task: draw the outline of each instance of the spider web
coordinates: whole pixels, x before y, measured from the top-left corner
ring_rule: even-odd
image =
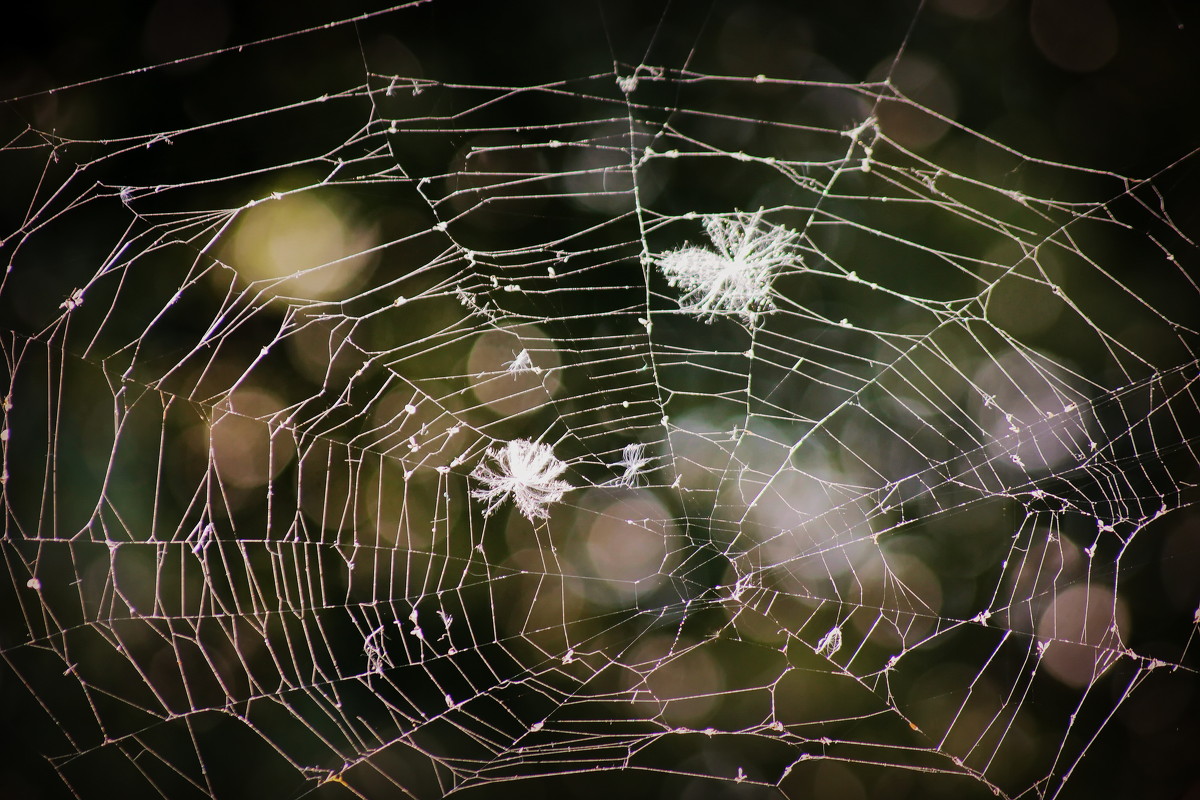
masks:
[[[1167,202],[1188,160],[1143,181],[1027,156],[903,94],[904,55],[886,61],[877,81],[700,71],[701,34],[685,30],[685,58],[617,62],[600,72],[520,63],[520,75],[460,81],[391,40],[390,51],[364,45],[426,19],[407,6],[211,53],[215,72],[190,72],[191,58],[9,100],[23,114],[52,98],[66,110],[155,92],[164,70],[218,83],[306,64],[334,32],[359,43],[349,66],[330,58],[328,90],[232,94],[210,118],[129,131],[86,115],[58,126],[25,123],[0,152],[22,217],[4,231],[4,592],[4,682],[14,720],[71,793],[169,797],[506,795],[544,784],[590,797],[624,786],[757,797],[843,794],[1055,797],[1122,745],[1143,693],[1185,710],[1195,684],[1198,294],[1194,245]]]

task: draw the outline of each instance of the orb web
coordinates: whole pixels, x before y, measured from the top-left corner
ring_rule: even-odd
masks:
[[[1057,796],[1111,733],[1126,701],[1161,675],[1195,678],[1195,543],[1198,297],[1194,246],[1161,192],[1190,161],[1146,180],[1034,158],[966,128],[897,88],[903,55],[876,81],[700,71],[686,59],[616,63],[596,73],[553,64],[521,81],[460,82],[429,69],[394,73],[366,46],[356,67],[327,78],[330,88],[283,100],[249,90],[206,120],[134,131],[25,125],[0,150],[26,212],[4,231],[4,529],[6,679],[51,732],[37,745],[64,786],[83,797],[115,785],[135,796],[234,798],[266,785],[275,797],[348,790],[359,797],[507,796],[515,781],[555,777],[581,792],[599,773],[762,796],[799,796],[831,784],[1010,797]],[[331,29],[361,43],[420,14],[403,7],[214,53],[229,71],[319,48]],[[108,91],[151,91],[161,69],[174,63],[60,88],[61,106],[101,99]]]

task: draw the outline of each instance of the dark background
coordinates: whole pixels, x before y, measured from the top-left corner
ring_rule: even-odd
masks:
[[[1154,181],[1181,232],[1200,235],[1200,181],[1193,152],[1199,144],[1200,12],[1192,2],[1109,3],[1085,0],[1053,2],[803,2],[548,2],[484,3],[441,0],[296,37],[289,34],[379,9],[377,5],[310,2],[163,0],[157,3],[27,4],[4,11],[0,23],[0,137],[0,238],[22,227],[40,181],[52,186],[105,148],[66,144],[49,168],[36,142],[96,139],[108,140],[216,121],[362,85],[365,61],[377,73],[419,74],[437,81],[520,85],[609,71],[615,65],[659,64],[718,74],[768,75],[807,80],[858,81],[881,78],[900,44],[942,65],[951,94],[916,98],[951,113],[959,123],[1036,157]],[[1136,696],[1093,747],[1065,796],[1194,797],[1200,793],[1195,756],[1200,746],[1194,681],[1182,688]],[[315,142],[342,143],[355,122],[319,115],[294,123],[269,121],[253,134],[170,162],[179,174],[136,175],[142,182],[174,183],[207,171],[224,174],[313,152]],[[55,776],[38,754],[55,737],[24,689],[6,674],[0,681],[0,712],[9,740],[0,757],[0,797],[60,797]],[[616,793],[677,795],[686,785],[660,775],[616,774],[528,781],[479,792],[479,797],[600,796]],[[39,327],[32,290],[0,296],[6,330],[29,332]],[[1138,722],[1153,704],[1165,702],[1189,708],[1172,728],[1145,735]],[[50,269],[90,271],[94,264],[71,264],[69,255]],[[734,786],[709,784],[711,796],[737,796]],[[235,57],[228,47],[272,39]],[[939,144],[925,154],[937,161]]]

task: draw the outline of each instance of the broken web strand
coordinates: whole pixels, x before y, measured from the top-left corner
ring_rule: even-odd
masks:
[[[562,622],[597,624],[615,632],[619,645],[595,637],[591,649],[580,643],[579,651],[544,652],[538,658],[524,653],[502,655],[491,647],[516,648],[534,640],[545,623],[531,619],[519,624],[516,634],[497,631],[502,615],[500,601],[493,602],[489,613],[481,614],[464,603],[459,609],[439,607],[432,614],[430,602],[438,597],[440,602],[452,603],[456,592],[478,586],[500,591],[514,574],[512,566],[492,563],[486,551],[475,549],[508,533],[498,523],[506,506],[498,506],[482,530],[469,523],[466,539],[474,546],[466,556],[454,549],[449,531],[463,529],[451,524],[455,520],[451,497],[460,502],[468,490],[467,476],[489,448],[503,447],[519,438],[495,425],[496,420],[473,417],[469,408],[446,409],[447,423],[469,423],[462,431],[476,431],[474,443],[451,447],[446,443],[454,439],[432,437],[433,447],[413,438],[421,429],[419,424],[407,425],[401,421],[417,417],[418,411],[431,405],[450,405],[455,396],[470,398],[467,389],[461,389],[473,380],[463,374],[453,387],[429,388],[434,382],[408,383],[407,373],[423,351],[434,354],[452,348],[452,340],[438,337],[437,332],[416,344],[417,357],[400,358],[409,354],[361,346],[370,355],[364,362],[388,362],[397,382],[406,383],[405,399],[415,412],[375,415],[359,443],[379,445],[380,453],[373,453],[381,462],[402,460],[415,478],[426,472],[436,476],[432,483],[411,489],[406,482],[402,491],[403,505],[413,517],[420,517],[412,526],[428,527],[430,521],[447,533],[443,539],[433,545],[412,543],[405,549],[360,539],[359,534],[339,522],[357,512],[338,498],[336,464],[363,460],[363,454],[356,450],[346,449],[345,458],[332,445],[342,432],[353,428],[339,413],[350,411],[349,422],[362,422],[379,407],[386,387],[381,387],[377,393],[355,394],[361,383],[357,378],[346,379],[327,372],[321,388],[346,389],[345,393],[333,392],[338,399],[328,404],[328,398],[312,394],[304,402],[288,406],[288,415],[262,412],[214,413],[209,436],[221,442],[220,428],[239,418],[259,420],[265,428],[282,431],[285,435],[297,434],[299,450],[326,475],[315,484],[295,483],[295,494],[322,498],[316,509],[298,513],[285,538],[263,537],[278,555],[278,572],[254,574],[255,591],[264,597],[283,595],[279,616],[293,614],[306,622],[301,630],[288,632],[284,638],[263,637],[272,655],[286,662],[289,659],[301,665],[288,679],[288,686],[277,691],[265,684],[252,695],[255,702],[270,699],[298,720],[301,727],[321,736],[330,750],[345,757],[346,763],[370,766],[387,763],[382,750],[389,741],[418,742],[417,751],[438,752],[432,744],[420,744],[420,734],[436,727],[439,721],[452,719],[465,730],[472,746],[479,745],[490,752],[481,761],[467,758],[446,761],[451,786],[485,782],[504,773],[499,764],[520,774],[539,774],[556,770],[555,759],[575,758],[574,764],[598,763],[612,766],[635,763],[634,756],[644,751],[646,742],[659,738],[662,732],[681,737],[702,738],[732,748],[732,737],[738,732],[752,732],[758,729],[752,724],[723,727],[704,726],[695,722],[665,724],[672,716],[662,712],[670,687],[654,684],[654,677],[685,657],[711,651],[724,635],[735,633],[731,622],[718,624],[711,639],[686,637],[686,623],[703,609],[714,609],[719,604],[701,595],[670,602],[621,599],[624,603],[602,610],[596,607],[569,610],[565,599],[560,605]],[[745,503],[722,501],[734,519],[719,516],[706,524],[725,531],[737,545],[725,545],[722,556],[738,558],[743,544],[752,540],[760,563],[741,576],[734,574],[725,582],[730,599],[747,602],[751,610],[782,605],[785,599],[809,599],[822,609],[836,603],[847,615],[838,614],[832,628],[829,621],[815,614],[811,623],[803,624],[804,617],[792,611],[775,611],[787,637],[797,644],[797,649],[825,659],[826,668],[857,681],[873,676],[860,665],[870,655],[869,635],[853,629],[855,617],[864,617],[882,628],[911,609],[904,599],[920,592],[905,589],[905,581],[914,582],[911,566],[905,579],[901,566],[884,564],[877,573],[866,565],[855,565],[851,571],[852,581],[890,589],[882,599],[877,599],[874,607],[867,597],[844,594],[846,587],[837,583],[821,584],[819,578],[799,571],[807,563],[829,558],[831,562],[853,545],[867,545],[867,552],[877,550],[877,543],[890,535],[902,533],[900,523],[883,516],[882,531],[845,526],[842,530],[850,535],[830,543],[814,543],[813,548],[769,552],[769,542],[782,543],[802,525],[789,523],[778,530],[753,517]],[[674,377],[665,374],[668,366],[689,369],[698,366],[711,351],[697,345],[681,352],[647,335],[642,348],[653,366],[653,389],[657,392],[664,433],[651,446],[656,450],[669,448],[669,456],[661,459],[679,476],[686,464],[699,464],[708,481],[719,473],[716,486],[738,486],[744,475],[753,477],[751,502],[764,501],[783,490],[778,488],[793,471],[785,466],[793,457],[815,450],[815,444],[837,448],[833,439],[822,439],[840,418],[860,411],[873,400],[863,391],[871,382],[859,384],[857,375],[844,371],[839,377],[824,376],[838,390],[853,388],[865,399],[835,404],[824,417],[793,411],[781,414],[777,408],[775,423],[807,425],[813,431],[807,438],[794,435],[786,427],[773,430],[762,427],[768,415],[751,407],[751,403],[776,392],[780,397],[788,396],[782,379],[764,383],[763,388],[751,382],[757,376],[748,365],[734,371],[738,385],[746,384],[744,405],[728,416],[743,422],[731,436],[720,442],[723,459],[709,461],[675,449],[674,443],[684,429],[667,421],[668,410],[673,411],[677,398],[686,396]],[[946,508],[951,513],[971,507],[970,496],[1024,496],[1022,479],[1009,476],[975,480],[972,471],[999,471],[1014,456],[1033,464],[1031,454],[1011,443],[999,452],[991,450],[993,431],[971,419],[961,395],[926,394],[923,399],[940,414],[958,421],[956,430],[963,438],[955,442],[959,462],[940,458],[933,451],[919,451],[920,469],[908,473],[910,484],[922,484],[925,488],[910,487],[886,482],[887,475],[881,472],[875,479],[884,484],[883,490],[870,483],[837,482],[816,472],[803,476],[801,482],[817,486],[837,502],[809,507],[803,496],[791,502],[787,513],[797,515],[815,507],[820,513],[810,513],[807,525],[825,522],[835,528],[844,525],[837,515],[854,506],[856,501],[874,504],[877,491],[881,496],[891,495],[898,502],[921,497],[923,493],[941,502],[938,492],[948,493]],[[590,658],[592,675],[601,674],[608,667],[639,667],[637,687],[619,686],[607,696],[636,710],[628,713],[636,719],[653,725],[653,733],[632,732],[604,756],[609,760],[592,759],[588,746],[590,731],[581,732],[570,725],[570,714],[590,699],[588,681],[582,679],[571,692],[563,694],[543,689],[551,700],[549,713],[538,713],[527,723],[522,719],[522,728],[528,733],[493,735],[493,721],[473,710],[471,704],[482,705],[494,696],[500,696],[503,687],[483,684],[451,686],[446,675],[438,672],[437,663],[451,663],[460,652],[485,658],[489,668],[506,674],[500,683],[508,686],[535,687],[542,678],[554,675],[548,663],[566,666]],[[256,528],[245,522],[229,526],[208,522],[191,524],[190,514],[180,519],[172,543],[175,545],[157,564],[174,567],[175,554],[203,555],[211,597],[226,595],[229,591],[220,585],[220,575],[236,573],[238,553],[254,546]],[[155,385],[168,386],[166,378],[182,373],[186,364],[211,345],[231,346],[239,341],[247,323],[267,315],[267,295],[280,279],[262,279],[243,287],[230,282],[226,301],[211,313],[212,324],[200,343],[185,355],[176,357],[179,370],[167,370]],[[484,252],[474,262],[466,256],[460,264],[462,281],[475,291],[478,318],[463,328],[463,335],[476,335],[483,329],[512,323],[501,302],[506,296],[499,287],[518,284],[500,282],[489,287],[481,274],[494,263],[502,263],[503,258],[538,259],[536,248]],[[124,556],[137,544],[136,526],[116,526],[102,532],[102,544],[107,548],[119,531],[131,540],[113,547],[110,559],[111,584],[128,609],[114,603],[81,624],[109,631],[124,623],[138,624],[146,604],[132,599],[129,593],[139,583],[126,571]],[[381,671],[390,677],[390,700],[396,708],[405,707],[405,711],[392,711],[405,722],[397,728],[401,733],[367,734],[337,694],[336,686],[352,685],[355,680],[367,679],[379,691],[383,690]],[[581,394],[568,398],[586,413],[562,424],[575,435],[561,442],[586,452],[593,465],[612,464],[627,445],[621,439],[598,435],[589,425],[589,413],[611,404],[607,399]],[[1053,374],[1053,361],[1019,349],[1019,358],[996,364],[1009,383],[1028,394],[1031,383],[1053,376],[1056,390],[1064,393],[1064,412],[1073,402],[1078,410],[1092,407],[1085,392],[1072,387],[1066,377]],[[937,621],[937,628],[905,640],[900,647],[901,658],[892,655],[883,664],[883,675],[899,672],[946,630],[1001,623],[986,616],[990,611],[980,611],[978,619],[945,614],[926,607],[923,613]],[[209,467],[202,485],[212,490],[196,507],[217,512],[227,520],[237,516],[229,511],[238,503],[221,444],[213,444],[202,457]],[[190,389],[188,399],[199,400],[206,408],[218,405],[225,394],[237,395],[231,390],[254,384],[253,378],[264,371],[268,354],[287,341],[287,335],[273,335],[263,357],[255,357],[249,364],[212,390]],[[830,748],[847,745],[863,745],[849,737],[816,732],[799,726],[788,727],[784,738],[794,750],[814,759],[835,758]],[[892,763],[909,769],[923,769],[918,753],[940,756],[941,763],[963,751],[954,747],[946,739],[957,725],[947,725],[942,736],[932,735],[915,750],[903,755],[876,753],[864,759],[875,763]],[[889,292],[918,311],[928,312],[942,321],[940,325],[959,326],[986,321],[978,312],[963,312],[938,300],[887,288],[873,291]],[[330,618],[326,612],[363,611],[365,622],[356,618],[358,647],[353,658],[326,664],[325,657],[339,651],[333,627],[325,627]],[[861,323],[837,324],[838,317],[790,300],[790,292],[780,291],[779,304],[785,313],[789,308],[798,315],[817,320],[821,329],[867,332],[871,338],[884,339],[883,328],[869,329]],[[682,579],[691,591],[712,587],[717,582],[699,573],[692,543],[677,545],[673,551],[682,558],[679,564],[670,564],[664,556],[663,572]],[[877,375],[899,374],[923,387],[926,366],[909,366],[904,360],[889,353],[887,356],[861,356],[861,362]],[[373,564],[368,573],[369,585],[375,593],[364,607],[356,596],[338,595],[343,567],[338,564],[340,559],[347,567]],[[672,296],[661,298],[650,293],[651,278],[647,278],[644,304],[638,310],[645,314],[643,327],[650,333],[652,324],[661,331],[672,323],[671,316],[679,316],[677,308],[671,315],[662,312],[678,299]],[[668,634],[666,652],[650,655],[634,652],[634,648],[656,634],[650,625],[633,630],[621,630],[622,620],[649,619],[662,621]],[[946,197],[935,184],[913,198],[925,206],[937,206],[973,220],[982,219],[979,212],[967,214],[965,202]],[[90,282],[87,290],[68,293],[64,286],[65,312],[76,328],[84,326],[78,319],[86,314],[96,289]],[[224,619],[248,620],[262,616],[259,601],[235,597],[231,603],[222,598]],[[781,674],[749,684],[750,691],[766,689],[773,705],[777,699],[788,697],[784,680],[795,673],[793,666],[779,667]],[[784,780],[774,776],[755,776],[753,763],[713,771],[717,777],[740,782],[746,778],[771,784]],[[1035,581],[1011,600],[987,605],[998,615],[1005,607],[1029,603],[1049,590]],[[1059,645],[1085,642],[1091,648],[1102,647],[1081,633],[1061,632],[1045,639],[1046,647],[1037,651],[1052,654]],[[391,298],[365,311],[347,306],[330,311],[345,321],[363,323],[372,315],[389,308]],[[1021,419],[1023,414],[1011,410],[1011,402],[1001,399],[983,408],[996,409],[999,415],[1013,415],[1004,421],[1018,429],[1039,422],[1037,419]],[[1043,432],[1031,440],[1035,445],[1047,445],[1061,436],[1065,445],[1081,445],[1066,431],[1043,423]],[[186,631],[193,614],[183,611],[164,613],[167,623],[198,639],[200,622],[196,622],[196,631]],[[408,293],[421,302],[452,297],[451,283]],[[151,369],[152,358],[141,359],[142,344],[151,342],[156,327],[162,326],[154,320],[136,337],[138,366]],[[578,565],[566,565],[564,561],[540,566],[543,576],[567,576],[578,571]],[[705,697],[731,697],[736,693],[735,687],[694,691],[691,696],[682,699],[701,702]],[[427,681],[435,698],[435,704],[418,704],[412,681]],[[959,375],[964,384],[969,384],[967,396],[983,397],[992,388],[983,386],[977,376]],[[366,472],[357,472],[351,480],[352,493],[357,498],[372,490]],[[350,296],[350,300],[375,299],[400,287],[377,287]],[[1070,510],[1072,502],[1084,515],[1100,517],[1099,507],[1088,508],[1078,498],[1061,500],[1063,509]],[[572,510],[575,498],[566,503],[556,502],[545,528],[536,528],[554,537],[554,510]],[[712,155],[731,161],[743,162],[744,150],[714,148]],[[771,722],[764,723],[763,732],[782,733],[778,715],[790,713],[784,701]],[[842,451],[860,457],[870,454],[869,444],[855,442],[841,446]],[[265,734],[267,725],[242,712],[236,712],[235,719]],[[403,590],[383,580],[398,564],[404,568]],[[153,247],[134,254],[123,273],[149,261]],[[835,199],[832,180],[816,181],[815,187],[823,198]],[[851,352],[847,342],[826,345],[826,358]],[[159,229],[168,239],[183,229],[178,221],[164,221]],[[1031,632],[1018,629],[1017,622],[1003,623],[1012,627],[1004,630],[1005,638],[1031,637]],[[1101,394],[1102,400],[1123,405],[1113,388],[1091,387]],[[646,252],[652,232],[643,227],[633,245]],[[703,512],[691,507],[684,509],[689,521],[699,527],[704,525]],[[284,493],[291,479],[281,479],[267,491],[267,499]],[[534,742],[537,735],[544,737],[542,749],[519,751],[516,742]],[[318,775],[319,769],[288,757],[296,771]],[[467,624],[468,637],[465,639],[449,636],[456,621]],[[751,338],[772,333],[771,319],[764,316],[763,328],[749,331]],[[982,664],[978,676],[987,677],[987,667],[1000,658],[998,647]],[[189,715],[175,712],[165,713],[163,730]],[[1035,244],[1035,235],[1024,231],[1008,232],[1025,244]],[[226,689],[226,698],[237,705],[245,698],[238,688]],[[695,220],[678,219],[694,226],[677,239],[678,242],[699,235]],[[171,649],[180,663],[184,663],[184,645],[175,637]],[[469,205],[459,215],[466,220],[483,213],[483,208]],[[329,726],[353,732],[335,745]],[[325,718],[308,710],[313,700],[322,707],[339,710],[328,712]],[[392,659],[393,669],[419,667],[405,672],[402,678],[385,667],[384,656]],[[96,324],[96,342],[103,329],[113,324],[113,314]],[[901,717],[900,701],[891,700],[884,711]],[[821,720],[827,728],[838,722],[839,714],[835,710]],[[1064,755],[1061,768],[1053,764],[1050,770],[1069,771],[1072,754]],[[563,417],[571,411],[571,403],[556,402],[555,410]],[[514,698],[499,705],[514,714],[521,706]],[[802,337],[791,334],[787,348],[776,348],[776,353],[800,345]],[[612,708],[609,723],[627,713],[624,705]],[[640,698],[650,697],[663,703],[656,703],[656,709],[636,704]],[[982,349],[990,351],[995,345],[981,337],[971,339]],[[436,645],[439,637],[432,635],[439,622],[449,638]],[[459,566],[465,562],[480,566],[485,572],[473,574]],[[195,283],[181,278],[180,287],[194,293],[200,289]],[[533,320],[544,322],[560,311],[540,311]],[[519,413],[499,414],[502,424],[518,421]],[[457,244],[447,261],[472,251]],[[1134,422],[1126,422],[1124,431],[1105,437],[1109,443],[1134,427]],[[1142,509],[1130,509],[1125,519],[1145,519]],[[1013,376],[1021,365],[1032,366],[1032,376]],[[597,470],[595,482],[611,479],[614,472]],[[119,496],[114,491],[103,490],[106,502],[116,504]],[[878,174],[887,166],[884,160],[872,163],[871,173]],[[665,478],[643,488],[664,492]],[[752,538],[746,533],[755,527],[768,531],[766,535]],[[864,203],[874,200],[869,192],[850,197]],[[736,214],[739,208],[756,207],[739,203],[720,213]],[[602,366],[602,359],[593,356],[585,361],[584,366]],[[978,777],[974,765],[959,768],[958,772]],[[520,665],[509,673],[499,668],[515,659]],[[898,337],[905,344],[932,340],[917,337]],[[584,146],[603,149],[601,140],[584,140]],[[305,652],[318,654],[312,656],[312,669],[304,669]],[[498,98],[519,87],[498,87],[495,93]],[[966,711],[960,710],[953,714],[954,721],[970,719]],[[832,272],[835,279],[849,282],[849,272]],[[327,559],[312,554],[321,550],[313,545],[329,547]],[[189,711],[200,710],[202,703],[189,697]],[[769,452],[759,453],[748,448],[751,443],[761,444]],[[902,179],[913,175],[911,168],[895,170]],[[404,452],[414,444],[421,455],[410,457]],[[949,356],[942,363],[957,367],[962,362]],[[669,761],[652,765],[654,769],[673,769]],[[365,332],[350,336],[352,343],[367,339]],[[1068,241],[1062,245],[1072,254],[1080,248]],[[807,259],[806,269],[815,269],[820,259]],[[985,225],[997,225],[997,218],[983,215]],[[64,637],[71,625],[54,623]],[[1090,568],[1085,572],[1084,585],[1090,585],[1093,574]],[[206,783],[206,792],[218,794],[216,784]],[[128,663],[136,663],[140,656],[129,650]],[[61,541],[59,536],[47,537],[47,547]],[[158,432],[166,434],[167,422],[157,422]],[[386,426],[378,420],[396,420],[395,429]],[[439,221],[429,231],[445,234]],[[600,248],[581,248],[583,258]],[[1002,277],[987,278],[987,284],[998,285]],[[634,178],[633,191],[638,192],[643,181]],[[275,469],[270,458],[264,469],[269,474]],[[144,708],[152,707],[153,701],[138,699]],[[626,113],[633,118],[631,102],[625,102]],[[913,406],[911,395],[902,395],[906,405]],[[156,686],[156,679],[145,678],[145,686]],[[195,221],[200,218],[193,207],[188,216]],[[631,125],[629,151],[632,154],[634,133]],[[382,623],[388,635],[374,634]],[[639,70],[645,76],[653,77],[656,70]],[[363,744],[374,736],[379,747]],[[1116,491],[1137,499],[1136,491]],[[221,559],[221,570],[212,570],[218,556]],[[553,552],[550,546],[538,547],[540,553]],[[419,559],[429,559],[430,567],[421,567]],[[575,338],[574,344],[585,344],[585,336]],[[829,137],[841,136],[839,131],[827,130]],[[239,262],[230,258],[230,268],[239,268]],[[810,255],[825,254],[823,249],[810,250]],[[457,123],[467,133],[470,122]],[[860,229],[884,233],[859,223]],[[764,344],[754,352],[770,353]],[[1086,684],[1089,690],[1097,683],[1094,677]],[[1066,734],[1059,740],[1063,750],[1068,738]],[[776,365],[791,370],[791,361]],[[211,364],[205,365],[206,374],[215,372]],[[132,442],[132,434],[122,434],[126,442]],[[505,357],[519,361],[519,352]],[[1069,475],[1065,469],[1057,469],[1056,475]],[[1014,538],[1012,554],[1020,553]],[[729,320],[714,320],[710,328]],[[425,507],[429,499],[436,500],[432,508]],[[119,445],[114,441],[112,451],[116,455]],[[957,770],[940,765],[949,774]],[[455,90],[471,91],[465,87],[449,87]],[[382,494],[383,484],[375,488],[377,494]],[[849,229],[855,224],[840,219]],[[812,187],[812,182],[801,182],[800,186]],[[1108,604],[1116,605],[1115,592]],[[1028,490],[1029,500],[1038,489]],[[878,504],[882,516],[886,503]],[[1033,529],[1022,527],[1033,538]],[[540,435],[541,431],[526,432],[527,435]],[[995,334],[994,326],[982,326]],[[319,768],[332,771],[337,765]],[[501,380],[512,380],[513,376],[501,376]],[[1098,449],[1107,447],[1103,438]],[[591,576],[591,584],[602,582]],[[584,97],[586,89],[580,88],[579,95]],[[698,391],[699,396],[715,390]],[[1100,463],[1099,472],[1109,468]],[[1003,581],[997,583],[997,592],[1002,588]],[[801,765],[803,761],[793,761],[792,766]],[[955,488],[964,493],[955,497]],[[918,241],[918,249],[928,249]],[[76,568],[81,578],[85,570]],[[803,439],[803,446],[792,447]],[[872,88],[861,89],[870,95]],[[813,272],[813,277],[828,277]],[[457,465],[453,459],[464,457]],[[283,424],[276,425],[273,420],[279,419]],[[778,206],[771,206],[773,216]],[[166,447],[159,446],[160,456]],[[1130,409],[1136,402],[1128,400]],[[789,575],[796,579],[788,584]],[[642,207],[639,199],[634,207]],[[937,514],[927,512],[930,519]]]

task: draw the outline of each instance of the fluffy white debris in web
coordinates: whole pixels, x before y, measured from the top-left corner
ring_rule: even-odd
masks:
[[[794,230],[762,222],[762,210],[753,215],[738,214],[732,217],[710,216],[705,218],[705,230],[716,251],[691,244],[652,257],[672,287],[683,291],[679,301],[682,310],[710,321],[718,315],[741,315],[753,324],[759,312],[773,308],[770,285],[779,269],[794,262],[797,234]]]
[[[527,350],[523,349],[516,355],[513,360],[505,363],[506,371],[509,374],[516,375],[527,372],[541,373],[542,369],[534,365],[532,358]]]
[[[488,449],[487,458],[494,463],[482,462],[470,474],[485,485],[470,492],[474,498],[487,501],[484,515],[491,514],[509,497],[524,516],[531,520],[549,517],[548,506],[560,500],[565,492],[574,487],[559,478],[567,465],[556,457],[551,446],[521,438],[507,442],[503,447]]]
[[[823,654],[828,657],[832,657],[840,650],[843,640],[842,632],[840,626],[835,626],[828,631],[819,641],[813,652],[819,655]]]
[[[641,443],[629,443],[623,448],[622,457],[614,466],[623,468],[622,474],[618,477],[606,482],[602,486],[634,488],[641,483],[642,476],[651,459],[644,454],[645,445]]]

